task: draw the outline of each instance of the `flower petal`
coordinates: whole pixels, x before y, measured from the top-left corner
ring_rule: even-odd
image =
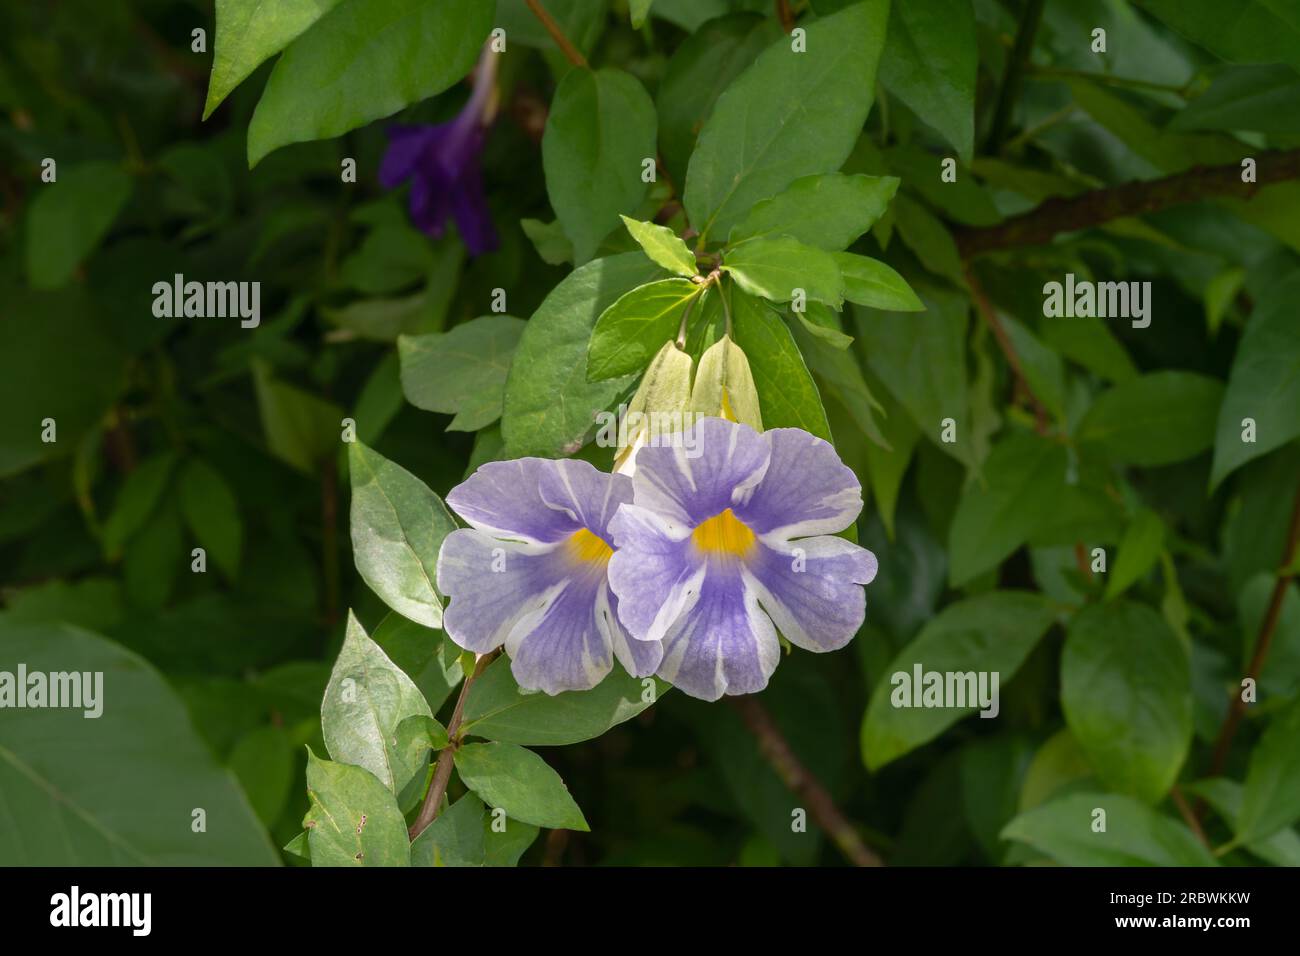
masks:
[[[765,438],[747,426],[715,418],[705,418],[675,437],[670,446],[647,446],[638,450],[634,480],[634,500],[637,505],[648,508],[682,526],[691,527],[746,500],[768,468],[769,450]]]
[[[633,494],[632,480],[622,475],[611,475],[600,471],[588,462],[570,459],[561,459],[538,471],[538,491],[541,501],[549,508],[565,514],[577,525],[609,541],[608,526],[621,504],[631,503]]]
[[[798,647],[815,652],[831,651],[844,646],[855,636],[865,617],[865,585],[874,579],[878,563],[871,552],[841,538],[823,536],[803,539],[780,550],[762,545],[748,564],[760,605],[787,640]]]
[[[663,651],[661,642],[638,640],[631,637],[621,623],[617,614],[618,602],[612,591],[606,583],[597,599],[596,611],[598,627],[613,649],[615,655],[622,666],[632,677],[644,677],[654,674],[662,661]]]
[[[636,641],[659,641],[679,617],[691,607],[698,598],[705,571],[704,563],[691,559],[688,550],[689,531],[667,521],[647,509],[632,505],[623,505],[609,525],[615,549],[608,568],[609,584],[618,601],[617,609],[620,621]]]
[[[505,642],[506,651],[512,659],[512,672],[521,687],[528,690],[540,690],[552,695],[571,690],[585,690],[595,686],[610,672],[612,665],[609,640],[598,627],[597,597],[605,591],[604,581],[598,577],[570,578],[549,603],[532,609],[515,623]]]
[[[833,446],[801,429],[781,428],[765,432],[763,436],[770,448],[770,461],[761,480],[748,498],[735,512],[756,534],[780,541],[795,537],[837,533],[853,523],[863,506],[860,483],[852,470],[841,462]]]
[[[462,171],[450,192],[449,201],[450,214],[454,219],[467,250],[475,257],[497,249],[498,238],[490,213],[479,167],[475,164]]]
[[[378,177],[381,184],[390,190],[412,176],[420,162],[428,160],[427,151],[439,137],[439,128],[427,125],[392,125],[386,130],[389,140],[389,145],[382,159]]]
[[[444,629],[458,646],[476,653],[485,653],[504,644],[514,627],[525,615],[547,607],[564,587],[568,569],[554,546],[499,540],[475,529],[458,529],[447,536],[440,550],[437,567],[437,588],[449,601],[443,620]]]
[[[672,627],[664,639],[664,658],[659,675],[690,696],[710,701],[719,699],[723,694],[742,694],[760,691],[766,686],[779,661],[780,647],[772,622],[759,610],[756,592],[747,574],[738,570],[729,573],[712,568],[703,581],[698,600]]]
[[[558,463],[549,459],[523,458],[484,464],[446,496],[446,503],[472,526],[482,531],[533,542],[554,543],[580,529],[582,525],[567,512],[548,505],[541,495],[540,486],[543,475],[554,470]]]

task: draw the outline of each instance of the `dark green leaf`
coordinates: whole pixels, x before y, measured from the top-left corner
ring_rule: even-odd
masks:
[[[676,277],[645,284],[623,295],[600,315],[594,327],[586,359],[587,380],[597,382],[640,372],[670,339],[676,335],[686,311],[697,299],[702,286],[690,280]]]
[[[528,746],[554,746],[571,744],[594,738],[637,715],[653,704],[670,687],[657,679],[652,688],[646,688],[644,680],[631,677],[618,667],[592,690],[577,692],[571,691],[552,696],[540,693],[522,694],[511,672],[509,660],[502,658],[491,664],[472,686],[465,706],[463,724],[464,732],[492,740]]]
[[[734,339],[747,355],[760,401],[761,413],[766,428],[798,427],[830,442],[830,431],[821,397],[788,328],[778,315],[762,300],[737,291],[731,298]]]
[[[248,128],[248,161],[251,168],[272,151],[290,143],[334,137],[443,91],[470,71],[493,24],[494,3],[483,0],[441,0],[436,5],[419,0],[345,0],[325,15],[278,59]]]
[[[131,178],[119,165],[106,162],[94,162],[78,165],[67,165],[59,169],[57,180],[52,183],[38,183],[32,187],[33,195],[27,215],[26,253],[26,273],[32,288],[51,289],[60,287],[70,279],[78,266],[97,246],[131,196],[133,185]]]
[[[1061,703],[1069,726],[1103,784],[1152,804],[1161,799],[1175,780],[1189,748],[1192,733],[1191,676],[1187,651],[1159,613],[1144,605],[1123,601],[1085,608],[1070,624],[1061,662]]]
[[[876,67],[885,41],[889,0],[866,0],[835,14],[817,20],[806,28],[806,51],[795,52],[789,39],[778,39],[722,94],[700,134],[686,177],[684,203],[691,223],[704,239],[725,237],[757,201],[773,196],[800,177],[836,171],[849,155],[870,110],[875,86]]]
[[[627,73],[611,69],[593,70],[578,67],[565,75],[552,101],[542,145],[547,191],[558,218],[573,245],[576,260],[581,264],[590,260],[604,238],[619,225],[619,215],[635,213],[648,185],[642,178],[642,161],[654,159],[657,121],[653,103],[639,81]]]
[[[922,686],[914,680],[917,667],[924,674],[936,672],[942,682],[948,674],[985,675],[988,682],[997,674],[997,694],[1012,677],[1054,620],[1055,610],[1046,597],[1028,592],[1002,591],[962,600],[944,609],[894,658],[871,696],[862,727],[861,743],[864,762],[873,771],[931,740],[955,722],[983,707],[976,699],[959,708],[953,701],[942,701],[940,706],[922,706]],[[997,697],[989,710],[996,716]]]
[[[753,239],[730,248],[724,254],[723,269],[731,274],[740,288],[751,295],[765,298],[775,302],[789,302],[803,292],[807,299],[824,303],[838,310],[844,301],[845,285],[836,259],[829,253],[787,237]]]
[[[1128,797],[1101,793],[1074,793],[1032,809],[1013,820],[1002,832],[1002,838],[1025,842],[1064,866],[1214,866],[1218,863],[1195,835],[1182,824]],[[1105,810],[1105,830],[1094,830],[1095,810]]]
[[[885,212],[898,187],[898,178],[830,173],[799,178],[776,196],[758,202],[730,232],[729,242],[734,245],[747,239],[786,236],[810,246],[833,252],[845,249],[872,226]]]
[[[467,744],[455,752],[455,764],[463,782],[489,805],[503,809],[512,818],[541,827],[587,831],[589,826],[559,776],[538,756],[522,747],[506,743]]]
[[[1223,397],[1223,384],[1215,379],[1189,372],[1162,371],[1149,373],[1114,386],[1096,400],[1079,426],[1077,436],[1080,443],[1094,443],[1106,454],[1118,461],[1141,466],[1167,465],[1189,458],[1209,448],[1214,443],[1214,426]]]

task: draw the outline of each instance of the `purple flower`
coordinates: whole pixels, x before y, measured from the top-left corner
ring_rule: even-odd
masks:
[[[495,82],[496,56],[485,47],[474,73],[474,86],[471,98],[453,121],[436,125],[393,125],[387,131],[390,142],[380,167],[379,180],[385,188],[393,189],[409,179],[411,183],[409,202],[410,216],[416,226],[434,238],[444,235],[446,219],[453,218],[465,244],[473,256],[495,249],[498,241],[487,204],[479,162],[488,127],[495,112],[496,95]]]
[[[652,675],[661,660],[659,644],[630,640],[618,617],[618,603],[608,585],[607,568],[612,552],[608,527],[619,506],[632,500],[632,481],[625,476],[604,474],[584,461],[526,458],[485,464],[447,496],[446,503],[472,526],[452,532],[443,543],[437,563],[437,587],[450,600],[443,621],[447,634],[463,649],[481,654],[504,645],[512,661],[512,672],[521,687],[553,693],[592,688],[611,671],[613,656],[634,676]]]
[[[843,647],[855,635],[865,616],[865,585],[873,580],[878,565],[873,553],[832,534],[850,526],[862,508],[861,485],[830,444],[799,429],[783,428],[760,433],[744,425],[709,417],[676,447],[643,447],[638,451],[632,504],[624,504],[609,526],[615,550],[607,571],[622,622],[635,640],[662,641],[663,659],[657,674],[692,696],[707,700],[764,689],[781,654],[777,630],[792,644],[818,653]]]

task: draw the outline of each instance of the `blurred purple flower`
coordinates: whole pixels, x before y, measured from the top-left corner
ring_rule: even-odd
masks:
[[[384,188],[393,189],[409,179],[411,183],[409,206],[412,222],[420,229],[433,237],[442,237],[448,217],[453,219],[470,254],[479,255],[497,248],[498,238],[492,223],[483,186],[479,162],[488,129],[496,110],[496,55],[485,47],[473,75],[473,94],[455,119],[444,124],[396,125],[388,128],[389,146],[380,166],[379,179]]]

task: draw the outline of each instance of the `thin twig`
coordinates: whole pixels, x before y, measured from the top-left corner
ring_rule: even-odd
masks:
[[[566,36],[560,26],[543,6],[539,0],[524,0],[527,5],[560,49],[563,54],[572,65],[580,67],[587,67],[588,63],[583,55]]]
[[[1300,542],[1300,488],[1298,488],[1292,511],[1281,562],[1268,607],[1245,675],[1256,682],[1266,659],[1278,626],[1281,610],[1294,575],[1293,567]],[[1224,770],[1232,742],[1246,708],[1242,693],[1236,692],[1229,711],[1222,726],[1214,748],[1209,777],[1218,776]]]
[[[1055,197],[1024,213],[993,226],[957,230],[955,237],[962,258],[966,260],[989,252],[1018,247],[1048,244],[1057,235],[1094,227],[1119,218],[1156,212],[1180,204],[1215,197],[1251,198],[1262,187],[1272,183],[1300,179],[1300,149],[1286,151],[1267,151],[1256,154],[1255,182],[1243,182],[1241,163],[1213,166],[1200,166],[1157,180],[1131,182],[1119,186],[1091,191],[1072,197]],[[1243,146],[1243,159],[1250,156],[1250,150]]]
[[[447,727],[449,743],[441,752],[436,763],[432,782],[416,820],[408,831],[409,840],[414,841],[425,828],[437,818],[450,778],[455,753],[461,744],[460,733],[464,709],[470,687],[496,655],[495,651],[478,656],[473,672],[465,676],[450,720]]]
[[[1181,816],[1195,835],[1206,848],[1212,850],[1212,846],[1191,807],[1188,803],[1179,786],[1175,784],[1170,791],[1172,799]]]
[[[978,311],[985,322],[989,326],[1015,377],[1017,389],[1027,397],[1034,411],[1036,432],[1041,435],[1047,435],[1048,429],[1049,415],[1046,408],[1035,394],[1027,379],[1019,356],[1005,328],[998,317],[995,308],[987,296],[976,278],[972,269],[966,268],[966,279]]]
[[[779,22],[783,30],[788,34],[792,32],[795,24],[795,18],[789,0],[776,0],[776,14]]]
[[[883,866],[883,860],[863,843],[855,827],[844,816],[827,790],[796,755],[766,709],[756,697],[747,695],[727,699],[737,710],[746,727],[757,739],[760,752],[768,761],[788,789],[805,802],[814,820],[831,838],[844,855],[855,865],[864,867]]]

